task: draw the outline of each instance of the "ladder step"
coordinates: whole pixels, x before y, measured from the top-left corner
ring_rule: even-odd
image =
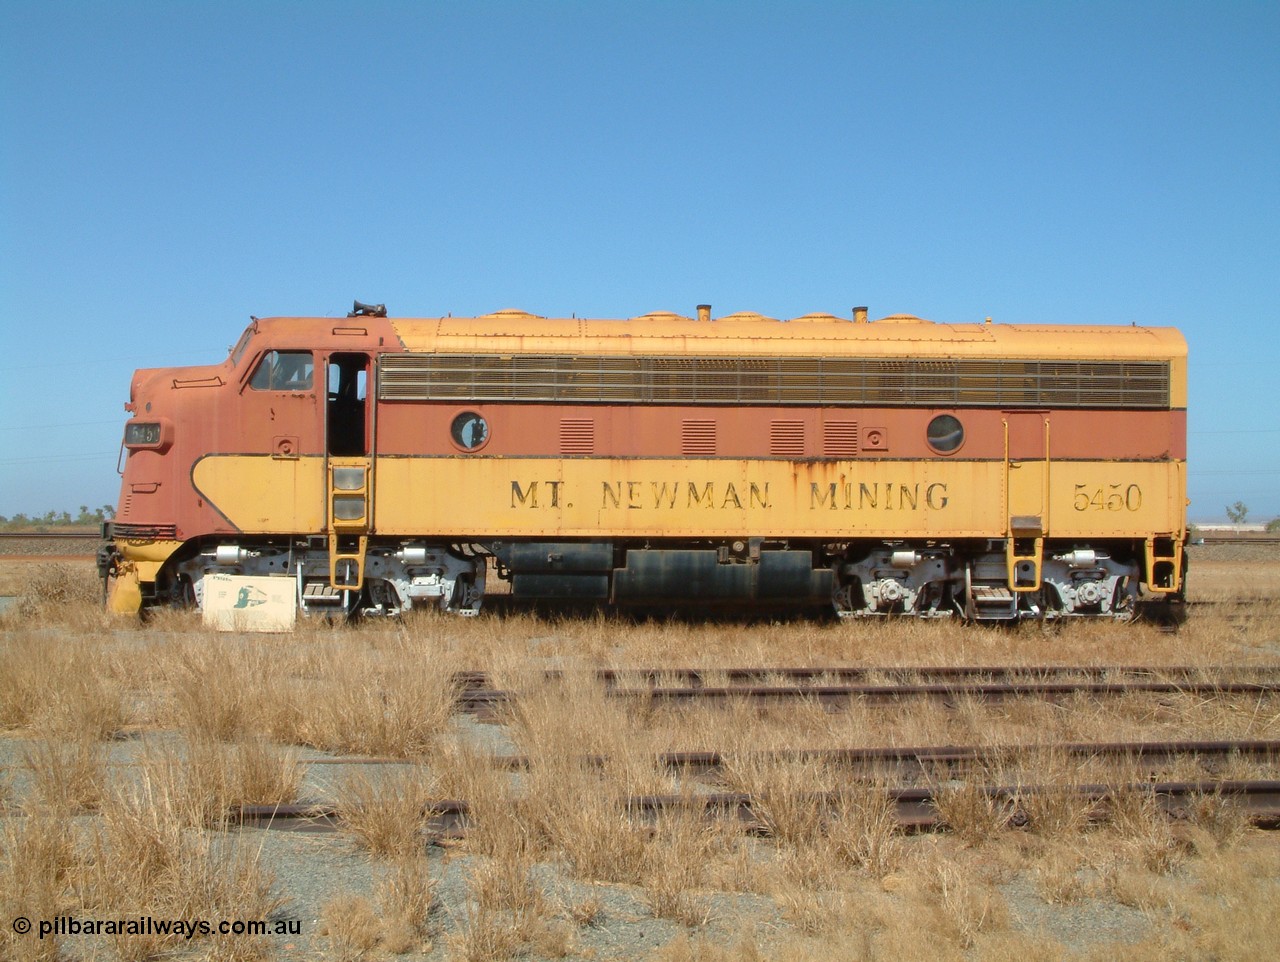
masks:
[[[303,591],[304,600],[310,603],[326,603],[339,604],[343,601],[341,591],[326,583],[310,582],[305,585]]]
[[[975,585],[972,590],[975,603],[982,604],[995,604],[1000,603],[1007,604],[1013,602],[1013,594],[1007,586],[999,585],[995,586]]]
[[[330,567],[330,586],[335,589],[360,591],[363,587],[365,558],[367,553],[368,537],[365,533],[355,537],[356,543],[353,551],[350,542],[340,548],[340,536],[332,532],[329,537]]]
[[[300,601],[300,608],[305,612],[328,611],[339,610],[343,607],[346,600],[344,592],[335,589],[326,583],[313,581],[302,584],[302,591]]]

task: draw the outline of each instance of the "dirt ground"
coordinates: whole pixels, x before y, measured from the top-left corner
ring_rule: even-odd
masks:
[[[776,803],[771,837],[676,819],[641,826],[618,811],[618,797],[645,792],[841,784],[839,772],[750,766],[758,747],[1228,737],[1280,740],[1280,703],[1266,696],[1226,701],[1186,697],[993,706],[887,714],[873,707],[686,710],[618,706],[584,682],[587,668],[633,665],[1173,664],[1280,666],[1280,553],[1269,547],[1206,546],[1192,549],[1191,600],[1247,599],[1249,606],[1198,616],[1173,635],[1145,625],[991,629],[944,625],[795,623],[701,625],[503,615],[342,628],[306,626],[291,636],[215,635],[187,615],[159,617],[146,626],[104,618],[95,608],[92,562],[42,563],[43,593],[66,602],[0,616],[0,959],[416,959],[963,959],[1253,959],[1271,955],[1280,907],[1280,834],[1249,827],[1225,802],[1208,795],[1190,820],[1170,823],[1134,795],[1103,823],[1061,810],[1020,830],[991,830],[991,815],[954,783],[949,831],[907,836],[884,824],[869,793],[836,819]],[[143,919],[258,920],[284,927],[279,935],[164,939],[142,934],[20,936],[19,918],[102,923]],[[232,801],[326,800],[370,815],[339,833],[226,826],[216,813]],[[492,724],[453,714],[442,678],[458,668],[481,668],[531,693],[520,709]],[[744,761],[716,787],[685,783],[651,764],[654,751],[733,748]],[[428,839],[415,829],[425,801],[462,796],[474,803],[476,828],[465,840]],[[34,580],[31,562],[0,562],[0,595],[22,595]],[[515,776],[493,766],[490,756],[520,752],[536,763]],[[551,665],[578,681],[535,691],[534,674]],[[1219,774],[1278,777],[1266,762]],[[374,755],[402,758],[401,765],[341,764]],[[584,755],[607,756],[603,769],[583,764]]]

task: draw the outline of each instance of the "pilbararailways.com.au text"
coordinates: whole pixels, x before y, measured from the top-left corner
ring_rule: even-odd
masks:
[[[84,919],[73,916],[57,916],[52,919],[31,920],[25,917],[17,917],[11,925],[17,935],[27,935],[34,927],[36,936],[40,939],[59,936],[130,935],[139,936],[179,936],[188,940],[200,936],[240,936],[301,935],[301,919],[246,920],[165,919],[142,916],[128,918]]]

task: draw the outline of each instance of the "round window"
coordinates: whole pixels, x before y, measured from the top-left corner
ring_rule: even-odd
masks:
[[[473,451],[479,449],[487,442],[489,435],[489,429],[486,421],[480,414],[473,412],[464,412],[457,415],[452,421],[451,432],[454,443],[466,451]]]
[[[930,422],[927,429],[927,442],[932,449],[943,454],[950,454],[957,450],[962,444],[964,440],[964,430],[962,425],[956,417],[944,414],[934,417]]]

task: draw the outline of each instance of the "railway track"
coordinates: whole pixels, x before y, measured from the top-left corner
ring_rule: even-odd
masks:
[[[99,542],[102,538],[96,529],[75,529],[37,532],[0,532],[0,554],[16,553],[21,554],[33,553],[28,551],[15,551],[14,549],[27,549],[45,545],[64,545],[69,542]],[[1280,535],[1225,535],[1208,534],[1196,539],[1195,544],[1212,545],[1280,545]]]
[[[1280,827],[1280,779],[1178,782],[1140,782],[1120,785],[1096,784],[1066,786],[982,785],[976,790],[1001,808],[1005,827],[1018,828],[1033,824],[1025,804],[1031,796],[1066,795],[1089,807],[1088,817],[1096,822],[1106,818],[1109,801],[1130,794],[1151,797],[1170,818],[1185,818],[1203,798],[1224,798],[1239,806],[1255,826],[1272,829]],[[770,796],[738,792],[699,794],[634,795],[619,800],[619,809],[637,818],[651,821],[663,813],[683,810],[706,817],[735,818],[752,831],[768,834]],[[339,827],[345,810],[339,805],[301,803],[286,805],[242,805],[228,812],[234,822],[257,827],[331,831]],[[886,805],[892,807],[900,828],[917,831],[945,828],[937,803],[948,789],[930,785],[899,788],[860,788],[859,800],[865,800],[867,791],[881,794]],[[470,808],[466,800],[442,799],[426,804],[427,831],[441,837],[465,837]],[[814,792],[796,796],[820,806],[833,807],[850,793]]]
[[[100,539],[100,532],[95,528],[78,528],[69,530],[0,532],[0,541],[9,541],[24,540],[37,541],[46,540],[50,541],[74,539]],[[1195,539],[1194,543],[1207,545],[1218,544],[1280,544],[1280,535],[1266,534],[1203,534]]]
[[[833,708],[856,702],[878,705],[911,700],[931,700],[952,706],[968,701],[1000,701],[1018,698],[1061,699],[1085,696],[1099,698],[1140,694],[1265,697],[1280,694],[1280,683],[1274,670],[1259,669],[1269,680],[1181,678],[1106,680],[1086,671],[1082,677],[1049,680],[1034,677],[1020,669],[997,669],[988,676],[947,678],[942,680],[890,682],[853,681],[829,684],[821,674],[802,683],[688,685],[650,684],[605,684],[602,690],[605,697],[670,704],[753,702],[760,703],[809,701]],[[488,687],[460,687],[457,704],[461,711],[494,718],[503,707],[519,703],[522,692]]]
[[[1014,682],[1065,680],[1101,682],[1138,681],[1211,681],[1268,679],[1280,682],[1280,666],[1104,665],[1047,665],[931,666],[806,666],[695,668],[650,668],[598,669],[588,676],[608,688],[643,685],[658,687],[680,684],[690,688],[702,688],[712,684],[758,684],[783,682],[798,685],[809,683],[844,684],[896,681],[922,683],[941,683],[961,681]],[[463,691],[491,689],[490,677],[482,671],[455,672],[454,681]],[[566,673],[554,668],[539,673],[543,682],[565,681]]]
[[[101,541],[98,531],[74,530],[73,531],[31,532],[0,532],[0,556],[7,561],[30,562],[68,561],[93,558]]]
[[[804,749],[759,753],[754,757],[777,761],[821,760],[841,768],[853,779],[843,790],[793,793],[789,796],[828,809],[853,796],[862,804],[879,795],[904,831],[929,831],[947,828],[938,801],[962,784],[958,768],[1013,759],[1029,760],[1032,767],[1039,755],[1072,760],[1097,759],[1118,763],[1128,780],[1064,784],[1031,781],[978,784],[977,791],[991,802],[1007,828],[1034,826],[1035,797],[1064,796],[1086,808],[1089,820],[1104,821],[1113,800],[1130,795],[1150,797],[1171,819],[1187,818],[1204,798],[1222,798],[1240,807],[1252,823],[1263,828],[1280,828],[1280,780],[1203,778],[1188,781],[1154,780],[1164,768],[1191,760],[1211,772],[1238,758],[1273,767],[1280,761],[1280,741],[1234,740],[1021,745]],[[618,808],[637,820],[652,822],[662,813],[683,810],[706,818],[737,819],[748,831],[769,834],[770,793],[687,791],[677,794],[635,795],[618,799]],[[232,820],[251,826],[302,831],[334,831],[351,808],[329,803],[302,802],[283,805],[242,805],[231,809]],[[427,831],[438,837],[461,838],[467,834],[470,808],[466,800],[440,799],[426,805]],[[693,776],[717,772],[731,762],[725,752],[667,752],[654,757],[659,764]],[[416,763],[394,758],[350,757],[308,760],[311,765],[403,765]],[[527,770],[531,763],[525,756],[494,756],[493,766],[508,771]],[[891,785],[889,770],[900,777],[910,776],[914,781]],[[587,764],[605,764],[603,757],[583,756]]]
[[[1137,772],[1158,773],[1175,764],[1192,761],[1209,773],[1221,770],[1233,760],[1244,759],[1265,764],[1280,764],[1280,740],[1197,741],[1086,743],[974,746],[807,748],[781,749],[743,755],[716,751],[673,751],[659,753],[652,758],[657,766],[693,776],[716,774],[735,764],[752,759],[776,764],[816,762],[850,775],[876,778],[925,774],[931,777],[951,777],[974,768],[1036,763],[1040,759],[1060,759],[1071,762],[1098,761],[1121,763]],[[312,766],[400,766],[417,763],[389,755],[302,759],[301,764]],[[528,755],[495,755],[491,759],[492,766],[507,771],[528,771],[533,765]],[[607,756],[582,756],[583,763],[600,767],[609,763]]]
[[[1197,538],[1193,543],[1209,545],[1218,544],[1252,544],[1269,545],[1280,544],[1280,535],[1222,535],[1206,534]]]
[[[97,531],[81,530],[72,531],[28,532],[0,532],[0,546],[17,543],[30,543],[61,542],[81,540],[86,541],[101,541],[101,536]]]

